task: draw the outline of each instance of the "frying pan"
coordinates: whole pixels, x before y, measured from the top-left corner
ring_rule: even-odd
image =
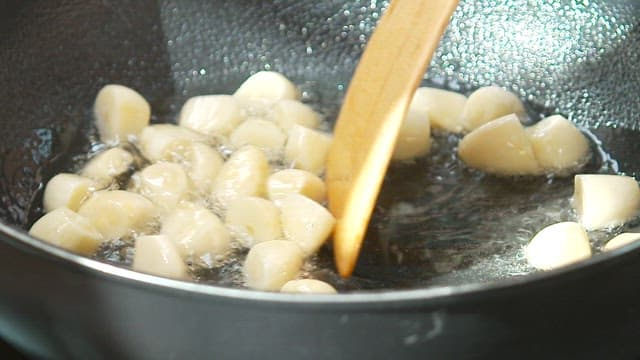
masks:
[[[152,103],[154,122],[171,122],[185,99],[196,94],[232,92],[251,72],[276,69],[302,86],[304,100],[333,120],[354,67],[386,1],[229,0],[207,1],[7,0],[0,2],[0,134],[0,269],[0,336],[26,354],[39,358],[172,359],[205,358],[379,359],[398,358],[464,359],[491,358],[583,358],[631,359],[640,353],[640,245],[635,244],[556,271],[538,274],[524,264],[521,250],[534,229],[527,220],[534,216],[536,226],[573,215],[568,210],[541,217],[531,211],[550,203],[566,209],[571,191],[571,178],[505,179],[450,167],[452,159],[442,161],[457,139],[438,134],[436,157],[391,167],[353,280],[342,281],[331,270],[328,248],[317,257],[317,276],[332,281],[345,293],[334,296],[299,296],[249,291],[214,281],[216,273],[198,283],[169,280],[131,271],[108,258],[100,260],[81,257],[29,237],[25,231],[41,212],[42,184],[58,171],[70,170],[96,146],[90,111],[96,91],[106,83],[121,83],[139,90]],[[636,177],[640,169],[638,123],[640,83],[640,5],[634,1],[586,1],[462,0],[425,78],[425,84],[466,92],[491,83],[510,89],[526,101],[532,121],[553,113],[564,114],[593,137],[594,156],[586,170],[593,172],[622,172]]]

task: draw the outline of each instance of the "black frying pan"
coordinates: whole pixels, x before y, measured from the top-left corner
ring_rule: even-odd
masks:
[[[537,226],[556,219],[535,216],[532,203],[568,206],[571,178],[503,179],[462,169],[448,182],[435,181],[434,173],[446,173],[453,160],[430,158],[390,168],[354,279],[342,282],[330,268],[329,248],[320,253],[318,275],[348,293],[335,296],[299,296],[257,292],[220,286],[172,281],[129,271],[123,266],[79,257],[26,236],[25,230],[40,213],[41,184],[58,171],[73,169],[76,157],[87,152],[95,138],[91,125],[90,108],[97,90],[106,83],[123,83],[140,91],[152,104],[155,122],[170,122],[184,100],[195,94],[232,92],[250,73],[265,69],[281,71],[303,87],[305,99],[332,120],[359,56],[386,1],[193,1],[7,1],[0,2],[0,102],[1,149],[0,156],[0,336],[32,356],[59,358],[364,358],[590,358],[625,359],[640,354],[640,251],[636,244],[554,272],[533,274],[522,258],[522,247]],[[425,80],[425,84],[466,92],[491,83],[511,89],[527,101],[532,119],[558,112],[576,122],[601,142],[587,170],[638,175],[638,123],[640,83],[640,35],[637,30],[640,8],[634,1],[583,1],[462,1]],[[442,135],[435,139],[441,155],[454,148],[455,140]],[[538,223],[520,226],[531,215]]]

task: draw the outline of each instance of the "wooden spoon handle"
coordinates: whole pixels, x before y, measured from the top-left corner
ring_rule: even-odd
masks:
[[[328,189],[329,208],[337,219],[334,235],[334,252],[337,268],[342,276],[349,277],[354,269],[365,232],[390,159],[401,124],[413,95],[423,76],[451,16],[457,5],[457,0],[393,0],[379,22],[367,45],[350,84],[334,130],[334,140],[328,156],[326,177]]]

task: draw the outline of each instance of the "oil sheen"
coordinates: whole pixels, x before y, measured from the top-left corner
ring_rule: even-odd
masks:
[[[562,221],[575,221],[576,217],[571,204],[574,177],[550,174],[543,176],[499,177],[468,168],[456,155],[460,135],[434,132],[431,153],[424,157],[390,165],[371,221],[355,273],[350,279],[341,279],[334,270],[330,243],[307,261],[301,275],[329,282],[342,292],[372,289],[404,289],[486,282],[527,274],[535,270],[528,266],[524,257],[524,247],[537,231],[548,225]],[[242,266],[247,250],[236,244],[226,259],[190,259],[189,264],[194,281],[228,287],[243,287]],[[587,129],[581,129],[591,141],[591,158],[580,172],[595,173],[619,173],[618,164],[604,149],[600,140]],[[133,258],[132,239],[122,239],[104,245],[95,255],[96,259],[129,267]],[[318,102],[311,87],[303,84],[304,99],[325,117],[324,127],[329,129],[338,107],[335,103]],[[623,228],[589,233],[596,253],[606,240]],[[75,157],[73,168],[78,169],[90,154],[102,150],[103,146],[94,137],[88,154]],[[528,105],[530,123],[550,114],[549,110]],[[430,84],[468,93],[463,87],[436,80]],[[230,154],[229,143],[219,142],[214,144],[225,158]],[[169,100],[171,112],[175,114],[184,99],[178,97]],[[277,154],[269,154],[274,169],[285,167]],[[211,210],[221,215],[219,209],[209,203]],[[137,164],[144,165],[144,159],[138,159]]]

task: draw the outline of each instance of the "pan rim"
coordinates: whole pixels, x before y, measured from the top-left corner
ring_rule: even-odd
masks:
[[[508,290],[555,280],[570,276],[586,270],[590,271],[640,249],[640,241],[609,251],[597,254],[586,260],[553,270],[532,272],[522,276],[518,276],[481,283],[472,283],[460,285],[440,286],[418,289],[396,290],[369,290],[359,292],[317,295],[311,294],[292,294],[223,287],[189,281],[170,279],[143,273],[83,256],[33,237],[21,230],[0,221],[1,241],[15,247],[22,248],[26,245],[31,249],[55,260],[63,260],[68,264],[114,281],[128,282],[130,285],[181,292],[209,297],[217,297],[235,301],[249,301],[309,305],[319,304],[348,305],[381,305],[393,303],[440,302],[463,297],[472,298],[503,290]]]

